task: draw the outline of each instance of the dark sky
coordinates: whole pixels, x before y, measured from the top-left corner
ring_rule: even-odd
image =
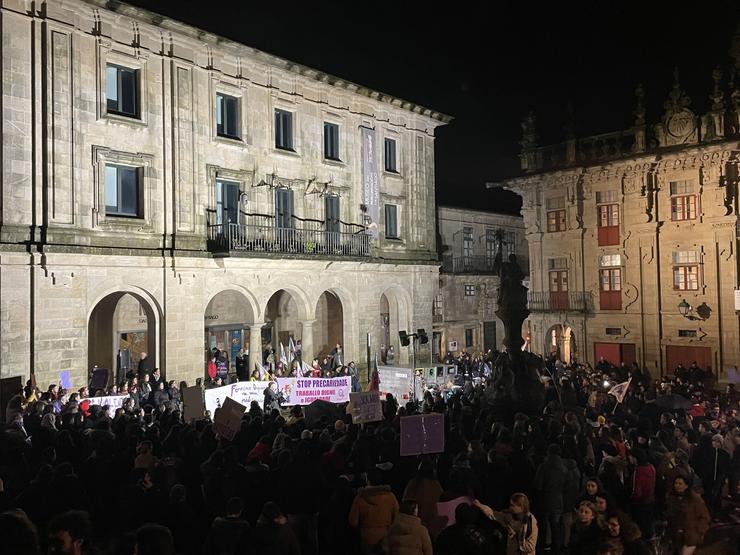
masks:
[[[134,0],[129,2],[265,51],[451,115],[456,121],[436,131],[436,182],[438,203],[518,213],[520,203],[515,195],[501,191],[485,191],[484,184],[519,172],[518,157],[521,118],[532,108],[538,116],[538,131],[544,144],[561,141],[567,103],[574,105],[579,136],[628,128],[633,121],[634,89],[638,82],[645,84],[649,123],[658,120],[672,83],[674,65],[680,68],[681,82],[693,100],[693,109],[706,110],[712,86],[711,71],[718,63],[729,69],[728,49],[740,18],[740,1],[716,0],[709,2],[576,0],[564,3],[493,0],[486,2],[442,2],[438,8],[431,2],[348,2],[208,1]]]

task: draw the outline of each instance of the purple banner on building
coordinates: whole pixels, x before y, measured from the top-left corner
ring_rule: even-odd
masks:
[[[362,150],[363,204],[367,207],[366,215],[369,219],[367,232],[372,238],[377,239],[379,232],[379,180],[377,166],[377,148],[375,130],[364,127],[361,128],[362,144]]]

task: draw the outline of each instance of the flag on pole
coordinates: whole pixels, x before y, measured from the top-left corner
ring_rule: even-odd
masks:
[[[615,397],[619,403],[622,403],[630,385],[632,377],[631,377],[626,381],[613,386],[609,392],[609,394]]]
[[[311,371],[311,367],[304,361],[301,361],[302,373],[302,377],[310,376]]]
[[[296,357],[296,351],[295,344],[291,335],[289,338],[289,350],[288,354],[289,362],[292,363],[292,362]]]
[[[370,381],[368,385],[368,391],[379,391],[380,381],[378,367],[378,356],[376,350],[374,358],[373,369]]]
[[[282,364],[284,369],[288,369],[288,362],[283,344],[280,341],[280,351],[279,360]]]

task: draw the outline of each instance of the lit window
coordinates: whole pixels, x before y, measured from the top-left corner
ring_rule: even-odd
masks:
[[[695,184],[693,180],[684,180],[670,183],[671,205],[671,220],[676,221],[692,220],[697,218],[697,197],[695,193]]]
[[[700,256],[698,251],[675,251],[672,253],[673,269],[673,288],[676,290],[699,290],[699,280]]]
[[[476,290],[476,289],[475,285],[470,284],[466,284],[465,287],[465,295],[466,297],[470,297],[475,296]]]

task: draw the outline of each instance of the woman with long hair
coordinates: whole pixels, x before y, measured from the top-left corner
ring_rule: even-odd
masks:
[[[501,512],[494,512],[494,518],[505,526],[508,532],[507,555],[529,555],[535,553],[538,539],[538,528],[537,521],[530,511],[530,503],[528,497],[522,493],[515,493],[510,497],[509,508]]]
[[[589,501],[582,501],[578,508],[576,521],[572,525],[569,549],[569,555],[592,555],[598,551],[602,533],[601,519],[594,504]]]
[[[692,555],[695,551],[697,546],[703,542],[704,536],[709,527],[710,517],[707,507],[701,497],[690,489],[687,479],[683,476],[676,476],[673,481],[673,486],[668,495],[667,506],[667,519],[670,535],[680,555]]]

